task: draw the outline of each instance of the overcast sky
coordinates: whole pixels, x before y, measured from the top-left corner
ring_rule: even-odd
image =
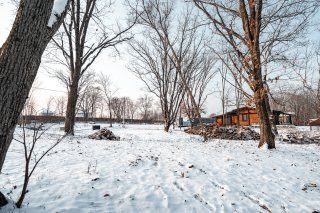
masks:
[[[93,66],[92,69],[98,72],[108,73],[117,88],[119,89],[118,96],[128,96],[135,100],[140,96],[146,93],[146,90],[143,83],[130,72],[127,68],[129,62],[129,58],[126,54],[125,47],[121,47],[121,55],[116,57],[110,55],[112,53],[107,51],[100,55],[100,56]],[[41,110],[45,105],[50,96],[66,96],[66,89],[54,78],[46,71],[45,66],[41,66],[40,70],[37,77],[37,88],[34,93],[38,104],[37,109]],[[10,0],[0,0],[0,47],[7,37],[11,28],[15,15],[13,6],[10,2]],[[205,105],[206,107],[207,115],[213,113],[221,113],[220,101],[218,92],[209,96]],[[120,1],[114,1],[117,3],[113,19],[123,19],[127,13],[122,6]],[[219,79],[212,81],[209,87],[213,89],[217,85],[217,81],[221,81]]]

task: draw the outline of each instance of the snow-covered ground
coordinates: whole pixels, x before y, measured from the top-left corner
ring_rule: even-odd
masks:
[[[164,133],[161,126],[153,125],[128,125],[124,128],[116,124],[111,130],[117,135],[121,137],[121,141],[99,141],[87,139],[88,135],[94,132],[89,124],[78,124],[75,138],[68,137],[49,155],[43,160],[32,177],[22,210],[13,209],[13,204],[3,208],[0,212],[134,212],[285,212],[311,212],[315,210],[320,211],[320,145],[294,145],[277,142],[277,149],[272,151],[257,148],[258,141],[230,141],[214,140],[204,143],[200,137],[190,135],[178,130],[168,133]],[[0,190],[13,200],[16,200],[21,189],[23,174],[23,146],[17,142],[13,142],[8,154],[3,172],[0,176]],[[40,149],[51,145],[62,133],[57,126],[47,132],[36,148]],[[22,131],[17,129],[16,136]]]

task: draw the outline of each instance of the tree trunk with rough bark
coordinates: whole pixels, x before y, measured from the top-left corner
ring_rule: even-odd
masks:
[[[61,24],[61,21],[65,14],[61,15],[52,27],[48,27],[48,23],[53,6],[54,1],[32,0],[21,0],[13,26],[9,35],[6,41],[0,49],[0,118],[0,172],[1,172],[8,149],[12,140],[14,131],[20,114],[27,98],[41,62],[42,55],[48,43]],[[0,194],[0,204],[4,204],[3,200]]]
[[[254,93],[255,104],[259,118],[260,128],[260,137],[259,148],[266,144],[268,145],[268,149],[274,149],[275,147],[275,136],[272,130],[272,125],[270,119],[269,110],[270,106],[267,98],[265,98],[266,95],[263,88],[262,88],[258,90]]]
[[[170,119],[168,119],[168,116],[165,116],[164,119],[164,130],[165,132],[169,132],[169,131],[171,124]]]
[[[68,88],[70,89],[69,92],[68,98],[66,115],[65,124],[65,133],[67,133],[71,135],[74,135],[74,129],[76,113],[76,108],[78,97],[78,86],[77,82],[75,82]]]
[[[275,136],[272,129],[273,125],[271,122],[270,117],[271,113],[271,109],[268,96],[268,90],[263,82],[262,72],[260,47],[257,44],[259,43],[259,39],[257,39],[257,43],[254,48],[251,48],[253,53],[251,53],[253,57],[252,61],[253,65],[253,75],[254,93],[253,97],[256,107],[259,118],[260,130],[260,141],[258,146],[259,148],[266,144],[268,145],[268,149],[275,149]]]
[[[0,192],[0,209],[1,207],[2,206],[6,206],[4,205],[8,204],[8,202],[3,194]]]
[[[268,104],[264,101],[260,101],[262,102],[257,103],[257,109],[260,121],[260,137],[259,148],[263,146],[266,143],[268,147],[268,149],[274,149],[275,147],[275,138],[274,134],[272,130],[272,126],[269,117],[269,115],[265,109],[266,109]]]

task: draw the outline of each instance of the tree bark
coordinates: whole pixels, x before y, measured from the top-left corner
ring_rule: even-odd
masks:
[[[189,97],[192,105],[192,109],[195,116],[194,115],[194,119],[199,119],[200,124],[202,124],[201,119],[201,115],[200,110],[195,100],[195,98],[182,72],[181,66],[179,64],[176,68],[176,70],[178,73],[180,77],[186,93]],[[181,63],[177,57],[175,55],[175,57],[178,62],[176,63]],[[192,125],[192,122],[191,123]]]
[[[256,107],[259,118],[260,126],[260,137],[259,148],[266,144],[268,145],[268,149],[274,149],[275,147],[275,138],[274,134],[272,130],[272,125],[270,121],[269,112],[268,114],[269,103],[266,98],[262,97],[259,91],[255,92]]]
[[[170,121],[166,118],[165,117],[164,124],[164,130],[165,132],[169,132],[170,127],[171,125]]]
[[[32,0],[21,0],[13,26],[7,39],[0,50],[0,132],[0,172],[1,172],[7,152],[12,140],[14,131],[20,114],[23,108],[36,75],[41,62],[42,55],[48,43],[61,24],[61,20],[65,17],[65,12],[59,17],[52,27],[48,27],[48,22],[50,18],[54,1]]]
[[[3,194],[0,192],[0,207],[2,206],[6,206],[4,205],[8,204],[8,202]]]
[[[47,26],[51,13],[54,1],[32,0],[21,0],[14,23],[10,33],[6,41],[0,50],[0,131],[0,171],[1,171],[7,151],[11,142],[15,127],[36,75],[41,62],[41,57],[48,43],[51,39],[53,35],[61,24],[61,19],[66,14],[62,14],[62,16],[51,28]]]
[[[10,145],[13,138],[13,134],[14,132],[15,126],[9,129],[6,130],[8,131],[3,131],[2,128],[5,125],[1,123],[1,121],[0,120],[1,125],[0,134],[0,172],[2,171],[2,167],[4,163],[7,151],[8,150]]]
[[[75,120],[76,114],[75,116],[78,96],[78,86],[77,82],[75,82],[68,88],[70,88],[68,98],[66,115],[65,126],[65,133],[72,135],[74,135],[74,130]]]

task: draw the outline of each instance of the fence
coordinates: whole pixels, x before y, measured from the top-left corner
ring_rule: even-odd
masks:
[[[63,122],[65,121],[65,117],[61,116],[35,116],[33,115],[29,116],[21,116],[19,120],[19,125],[23,119],[26,123],[30,123],[34,121],[35,121],[39,123],[56,123]],[[103,122],[110,123],[110,121],[113,123],[122,123],[123,121],[123,119],[119,119],[99,118],[90,118],[86,119],[82,117],[76,117],[76,122]],[[153,120],[133,119],[124,119],[125,124],[126,123],[137,124],[150,124],[163,123],[163,121],[159,120]]]

